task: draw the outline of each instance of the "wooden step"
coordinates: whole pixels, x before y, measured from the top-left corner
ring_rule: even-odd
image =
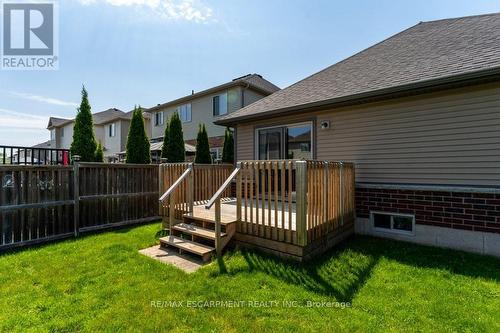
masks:
[[[184,217],[189,220],[189,219],[207,222],[215,223],[215,206],[208,210],[203,207],[205,206],[195,206],[193,209],[193,213],[184,214]],[[223,225],[230,224],[236,222],[236,205],[222,204],[221,207],[221,224]]]
[[[181,223],[172,227],[172,229],[176,230],[192,235],[197,236],[208,239],[213,240],[216,238],[215,231],[190,224],[186,223]],[[221,237],[224,237],[228,235],[225,233],[221,233]]]
[[[175,247],[181,250],[192,253],[198,255],[202,257],[203,261],[210,261],[211,253],[215,251],[215,248],[184,239],[174,236],[168,236],[166,237],[160,238],[160,242],[162,246],[170,246]]]

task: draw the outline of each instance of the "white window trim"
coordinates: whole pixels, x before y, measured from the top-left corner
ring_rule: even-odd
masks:
[[[370,225],[373,231],[384,233],[404,235],[405,236],[415,236],[415,216],[411,214],[407,214],[392,212],[374,211],[370,211]],[[407,231],[395,229],[393,227],[393,216],[397,216],[406,217],[412,218],[412,231]],[[381,228],[375,227],[374,222],[374,215],[386,215],[391,216],[391,228],[389,229],[385,228]]]
[[[108,132],[108,137],[115,137],[116,135],[116,123],[111,123],[110,125],[109,123]]]
[[[192,122],[192,103],[186,103],[181,105],[180,105],[176,107],[176,112],[178,113],[179,117],[180,118],[182,123],[188,123]],[[190,120],[184,121],[181,116],[181,107],[185,106],[189,106],[187,105],[191,106],[189,107],[190,113]]]
[[[277,128],[290,127],[297,127],[303,125],[310,125],[311,127],[311,155],[310,160],[314,159],[315,139],[314,141],[315,135],[314,121],[306,121],[305,122],[293,123],[287,123],[285,124],[272,126],[262,127],[255,128],[254,137],[254,158],[255,160],[259,160],[259,138],[258,134],[260,130],[265,130]]]
[[[228,98],[228,94],[227,91],[226,92],[220,93],[212,96],[211,100],[212,104],[212,116],[215,118],[221,117],[226,115],[229,114]],[[213,101],[215,97],[219,96],[219,108],[220,106],[220,96],[221,96],[224,95],[226,96],[226,111],[224,114],[220,114],[216,115],[214,113],[213,105]]]
[[[164,124],[164,120],[165,114],[164,116],[164,111],[159,111],[154,114],[154,126],[157,127],[161,126]],[[156,118],[158,114],[162,114],[161,115],[157,124],[156,120],[158,118]]]

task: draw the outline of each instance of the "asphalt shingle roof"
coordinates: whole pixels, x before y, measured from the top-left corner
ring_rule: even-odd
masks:
[[[441,20],[420,23],[292,85],[222,118],[219,123],[230,122],[260,116],[268,112],[276,112],[281,109],[288,109],[328,100],[333,100],[394,87],[403,86],[495,68],[500,66],[500,13]]]
[[[269,81],[265,79],[259,74],[249,74],[244,76],[232,80],[232,81],[189,95],[149,108],[144,112],[151,112],[171,106],[186,102],[198,97],[213,93],[236,86],[247,86],[259,90],[269,95],[281,89]]]

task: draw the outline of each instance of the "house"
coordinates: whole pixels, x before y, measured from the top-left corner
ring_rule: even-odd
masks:
[[[213,122],[225,115],[233,113],[241,108],[254,102],[281,89],[257,74],[248,74],[223,84],[167,102],[145,110],[145,112],[151,114],[151,134],[152,142],[163,141],[164,132],[166,123],[172,114],[177,112],[179,115],[183,124],[183,131],[185,140],[188,145],[196,146],[196,138],[200,124],[205,124],[209,137],[209,144],[215,161],[221,159],[225,130],[225,126],[216,126]]]
[[[105,161],[110,162],[114,162],[118,161],[118,154],[123,151],[126,147],[127,138],[133,111],[128,112],[124,112],[115,108],[93,114],[94,133],[97,141],[103,145]],[[69,149],[71,145],[73,134],[74,119],[66,119],[51,117],[47,127],[50,132],[50,145],[55,148],[62,149]],[[149,114],[144,113],[145,126],[148,136],[150,136]]]
[[[216,125],[234,127],[237,150],[236,159],[240,161],[295,158],[353,162],[355,166],[356,215],[355,232],[438,246],[455,248],[482,253],[500,255],[500,13],[419,23],[350,57],[271,95],[215,120]]]

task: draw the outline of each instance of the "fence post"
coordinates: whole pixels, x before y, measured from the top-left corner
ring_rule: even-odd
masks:
[[[159,180],[158,183],[159,195],[161,196],[164,192],[165,191],[164,186],[164,168],[163,164],[160,164],[158,168],[159,168],[158,176]],[[163,229],[167,229],[166,210],[166,209],[161,201],[159,204],[159,213],[161,214],[162,218],[162,225]]]
[[[80,202],[79,179],[79,165],[80,157],[79,155],[75,155],[73,156],[74,168],[74,187],[73,185],[74,191],[74,234],[76,238],[79,234],[80,218],[79,210]]]
[[[303,246],[307,246],[307,192],[308,188],[307,169],[307,161],[296,161],[296,220],[297,240],[299,245]]]
[[[339,174],[340,172],[339,181],[339,187],[340,185],[339,193],[340,205],[339,209],[340,213],[340,223],[342,227],[344,224],[344,192],[343,185],[344,187],[343,174],[343,164],[342,160],[339,164]]]

